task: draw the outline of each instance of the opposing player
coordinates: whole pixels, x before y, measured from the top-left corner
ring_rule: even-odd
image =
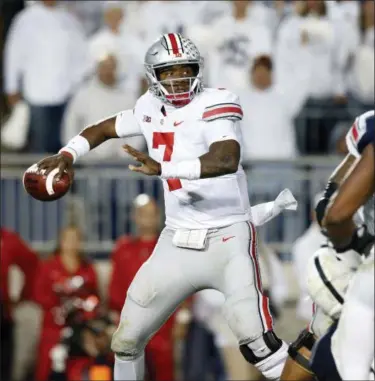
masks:
[[[134,171],[161,177],[164,188],[166,215],[166,226],[150,259],[141,267],[128,291],[119,326],[113,337],[112,348],[115,353],[115,380],[142,380],[144,373],[144,349],[148,341],[184,299],[201,289],[212,288],[223,292],[226,298],[224,312],[229,324],[239,341],[241,352],[248,362],[255,365],[267,379],[279,379],[287,353],[287,345],[273,333],[273,324],[267,299],[263,293],[258,262],[256,230],[251,220],[246,177],[241,165],[241,140],[239,123],[243,114],[238,97],[226,90],[204,88],[202,79],[203,61],[198,50],[192,41],[178,34],[166,34],[155,42],[146,53],[145,61],[146,73],[150,86],[148,91],[137,101],[133,110],[127,110],[85,129],[57,154],[38,163],[39,169],[50,171],[58,167],[61,173],[66,170],[72,175],[75,160],[108,139],[142,134],[146,137],[149,155],[139,152],[128,146],[124,148],[142,165],[129,167]]]
[[[362,380],[369,379],[370,372],[374,372],[373,366],[374,358],[374,345],[373,341],[374,331],[374,270],[375,216],[375,154],[374,150],[375,140],[374,111],[370,111],[357,118],[347,136],[348,147],[353,154],[361,159],[339,189],[328,206],[323,222],[328,235],[335,247],[336,251],[341,252],[350,248],[368,257],[359,268],[347,293],[343,310],[336,331],[332,331],[331,338],[332,345],[331,349],[338,372],[343,380],[357,379]],[[364,221],[366,226],[358,228],[353,227],[353,216],[362,204],[364,208]]]
[[[374,136],[374,126],[373,124],[374,112],[373,110],[358,117],[355,121],[346,138],[349,152],[347,156],[330,177],[324,196],[319,202],[316,208],[317,219],[320,225],[322,224],[326,211],[332,197],[339,188],[344,179],[356,165],[365,146],[369,144]],[[311,351],[318,337],[325,333],[334,322],[334,319],[328,315],[318,306],[315,310],[310,326],[303,330],[295,342],[290,345],[289,350],[289,356],[287,360],[282,374],[281,379],[285,381],[290,380],[309,381],[313,380],[315,376],[310,365],[310,361]],[[342,253],[351,249],[357,250],[361,252],[367,241],[371,241],[371,236],[366,233],[359,246],[354,238],[352,244],[338,250]],[[357,230],[356,225],[350,217],[345,223],[350,233],[349,237],[355,237],[363,228]],[[366,204],[365,213],[367,216],[366,223],[373,227],[373,223],[369,217],[369,205],[371,205],[371,200]],[[361,204],[354,210],[353,215]],[[348,234],[347,230],[344,234]]]

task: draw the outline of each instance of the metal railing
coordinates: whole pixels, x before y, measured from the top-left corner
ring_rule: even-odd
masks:
[[[116,239],[123,234],[135,233],[131,217],[131,205],[134,198],[142,192],[154,196],[163,211],[163,193],[161,183],[157,178],[145,177],[129,171],[123,160],[107,162],[83,161],[76,169],[75,180],[71,190],[65,197],[54,202],[40,202],[30,197],[23,188],[22,177],[25,169],[40,159],[40,155],[10,155],[4,154],[1,158],[1,225],[17,232],[38,251],[50,251],[55,247],[59,230],[72,218],[77,219],[85,233],[85,250],[90,253],[106,253],[111,250]],[[312,200],[324,187],[328,177],[342,158],[336,157],[303,157],[295,160],[269,161],[259,161],[245,165],[248,176],[250,198],[252,205],[273,200],[283,188],[290,188],[299,203],[297,212],[285,212],[260,230],[260,235],[279,251],[287,253],[293,243],[309,225]]]

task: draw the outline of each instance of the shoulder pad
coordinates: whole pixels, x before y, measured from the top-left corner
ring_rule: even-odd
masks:
[[[203,111],[202,120],[209,122],[219,119],[241,120],[243,116],[242,106],[241,108],[239,97],[227,90],[223,89],[207,89],[207,97],[206,106]]]
[[[360,156],[368,144],[374,144],[375,137],[374,116],[374,112],[373,110],[363,114],[356,118],[352,126],[346,136],[346,141],[349,152],[356,157]]]

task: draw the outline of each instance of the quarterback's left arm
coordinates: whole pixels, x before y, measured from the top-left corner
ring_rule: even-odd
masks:
[[[366,245],[358,230],[353,230],[352,218],[358,209],[367,202],[375,190],[375,181],[374,148],[373,144],[369,144],[362,152],[362,156],[358,163],[334,195],[328,207],[324,218],[322,224],[335,247],[337,251],[342,252],[351,249],[362,251],[362,246]],[[369,236],[367,244],[368,245],[374,237]]]

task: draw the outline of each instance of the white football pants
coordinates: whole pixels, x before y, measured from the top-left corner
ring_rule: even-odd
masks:
[[[152,255],[137,273],[128,291],[126,300],[122,311],[120,324],[112,339],[112,350],[128,360],[135,360],[141,356],[147,343],[179,305],[189,296],[202,289],[215,289],[222,292],[226,299],[223,309],[224,316],[240,344],[247,344],[273,328],[273,323],[269,308],[268,298],[263,295],[260,270],[258,262],[256,231],[252,223],[242,222],[208,232],[206,248],[200,251],[176,247],[172,242],[175,231],[167,227],[163,230]]]

